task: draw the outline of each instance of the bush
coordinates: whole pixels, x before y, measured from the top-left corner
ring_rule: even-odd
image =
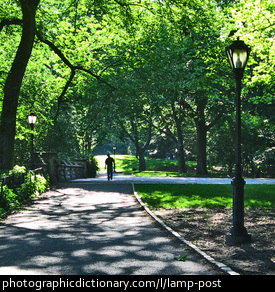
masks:
[[[47,181],[43,176],[39,175],[28,174],[25,181],[21,186],[21,187],[16,189],[16,191],[17,195],[21,198],[22,202],[27,203],[31,202],[32,198],[34,198],[45,192],[48,186],[48,182]]]
[[[16,195],[12,190],[7,187],[9,186],[4,186],[2,192],[2,194],[0,200],[0,211],[3,210],[1,215],[0,216],[2,218],[4,217],[13,210],[17,208],[19,206],[19,202],[16,197]]]
[[[97,174],[97,172],[99,169],[97,159],[96,161],[95,157],[91,157],[88,161],[87,167],[87,171],[88,177],[93,178],[95,178]]]
[[[33,198],[34,198],[45,192],[49,184],[45,178],[42,175],[26,174],[26,168],[24,167],[15,166],[13,170],[10,171],[8,176],[6,179],[6,185],[2,186],[2,191],[0,195],[0,218],[4,218],[14,210],[18,209],[20,206],[31,203]]]

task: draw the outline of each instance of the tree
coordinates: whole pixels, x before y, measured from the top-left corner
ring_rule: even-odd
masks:
[[[151,96],[151,104],[157,111],[157,116],[162,116],[158,120],[160,131],[169,135],[176,146],[180,172],[186,172],[184,153],[184,140],[186,124],[192,124],[193,119],[196,128],[197,138],[197,170],[198,174],[207,174],[207,157],[206,153],[207,139],[207,132],[224,116],[226,103],[223,95],[224,91],[221,86],[217,86],[219,82],[224,83],[221,78],[216,77],[221,72],[219,60],[220,42],[217,38],[216,31],[217,29],[209,28],[208,23],[212,22],[216,15],[209,14],[207,19],[207,23],[200,18],[205,14],[201,6],[194,8],[193,9],[199,14],[195,16],[196,22],[187,15],[178,10],[176,14],[179,18],[171,24],[167,21],[163,21],[159,24],[150,29],[150,37],[146,34],[141,40],[139,53],[137,62],[143,71],[143,83],[145,83],[143,90],[147,92],[146,94]],[[183,21],[186,26],[182,27]]]
[[[9,169],[13,167],[14,161],[14,149],[16,129],[16,118],[18,103],[23,77],[24,77],[27,65],[30,59],[34,43],[35,35],[37,35],[39,40],[51,48],[51,49],[60,59],[69,70],[69,77],[66,82],[63,89],[58,98],[59,107],[63,100],[75,76],[77,71],[83,71],[97,79],[103,81],[99,76],[105,72],[106,68],[101,69],[99,74],[81,64],[85,59],[77,60],[77,56],[74,51],[78,42],[84,41],[88,41],[87,37],[91,36],[86,28],[85,33],[81,30],[83,23],[78,13],[81,9],[81,13],[85,12],[86,18],[91,10],[85,9],[83,4],[80,9],[79,1],[65,1],[65,3],[59,4],[54,0],[50,1],[45,1],[39,8],[39,18],[35,19],[40,0],[19,0],[22,17],[21,20],[19,10],[17,6],[17,15],[11,18],[10,15],[5,15],[1,21],[0,26],[0,32],[5,26],[14,25],[22,25],[22,29],[21,40],[18,49],[7,78],[5,82],[1,117],[0,134],[0,169]],[[69,48],[65,54],[49,39],[44,36],[54,35],[59,34],[61,36],[65,35],[64,41],[61,45],[65,48]],[[114,6],[110,4],[114,9],[124,11],[128,14],[128,5],[117,2]],[[52,10],[52,20],[48,18],[47,9]],[[58,14],[58,9],[62,10],[62,15]],[[67,55],[74,60],[75,64],[66,56]],[[68,22],[70,28],[75,28],[68,31]],[[13,10],[7,5],[9,12]],[[68,39],[70,43],[68,47],[66,43]],[[95,12],[98,2],[95,2]],[[36,29],[36,20],[38,23],[38,29]],[[81,33],[75,34],[79,29]],[[99,5],[102,10],[105,7]],[[75,19],[70,23],[71,18]],[[98,15],[102,18],[102,13]],[[64,18],[69,20],[64,22]],[[99,58],[89,58],[95,60]],[[88,6],[93,3],[87,3]],[[59,32],[56,31],[59,27]]]
[[[134,144],[136,151],[136,156],[139,160],[139,171],[144,171],[146,168],[145,153],[149,146],[150,145],[153,133],[153,122],[152,111],[149,105],[149,100],[143,91],[142,81],[137,70],[133,72],[130,68],[128,72],[122,70],[123,78],[121,76],[117,82],[121,82],[123,80],[122,84],[118,90],[114,94],[112,104],[110,105],[109,112],[113,112],[114,122],[113,120],[113,125],[118,124],[126,135]]]
[[[212,1],[208,0],[162,1],[122,1],[40,0],[14,0],[4,2],[0,9],[0,39],[2,47],[0,58],[0,89],[0,108],[2,112],[0,131],[0,168],[11,168],[13,164],[14,140],[17,157],[25,147],[30,130],[25,120],[29,110],[35,110],[40,116],[39,123],[36,127],[37,147],[63,151],[51,138],[57,133],[64,133],[62,143],[71,155],[81,151],[90,137],[93,144],[117,131],[113,119],[119,119],[122,125],[136,143],[140,157],[144,156],[150,139],[155,142],[154,134],[170,136],[172,149],[177,149],[180,171],[185,171],[186,151],[197,157],[198,173],[207,173],[208,149],[215,149],[214,161],[223,161],[217,147],[224,144],[213,139],[223,139],[232,127],[231,118],[234,84],[223,48],[232,41],[229,32],[234,32],[252,46],[252,51],[244,79],[243,99],[244,123],[251,128],[246,139],[253,136],[256,143],[251,147],[244,147],[246,157],[258,157],[271,147],[273,141],[274,121],[273,117],[274,83],[274,1]],[[32,11],[24,12],[28,4]],[[66,124],[66,113],[71,123]],[[21,50],[28,43],[27,50]],[[70,152],[70,144],[75,149]],[[31,18],[25,14],[31,12]],[[15,136],[15,124],[18,132]],[[261,134],[264,139],[257,139]],[[108,114],[111,107],[112,113]]]
[[[16,116],[21,85],[32,50],[36,31],[35,17],[38,4],[39,4],[39,0],[19,0],[21,7],[23,17],[22,18],[22,34],[20,43],[18,47],[16,55],[5,83],[4,92],[4,98],[2,107],[0,131],[0,169],[10,169],[13,167],[15,135],[16,129]],[[14,21],[11,20],[10,22],[6,21],[7,24],[18,23],[18,20]]]

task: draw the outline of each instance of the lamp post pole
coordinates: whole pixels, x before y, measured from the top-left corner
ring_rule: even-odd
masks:
[[[116,146],[115,145],[111,148],[113,148],[114,160],[114,172],[116,172],[115,167],[115,156],[116,150]]]
[[[34,137],[33,133],[34,129],[34,124],[30,124],[31,128],[31,132],[32,130],[31,135],[31,158],[30,169],[33,170],[34,168]]]
[[[37,115],[32,111],[28,116],[28,123],[30,124],[31,130],[31,152],[30,169],[33,170],[34,168],[34,137],[33,133],[34,129],[34,124],[36,123],[37,119]]]
[[[242,176],[243,171],[242,168],[241,125],[241,96],[242,80],[245,66],[247,62],[250,52],[250,47],[244,44],[244,42],[237,39],[231,46],[227,47],[227,52],[230,64],[233,71],[236,83],[236,97],[235,101],[236,111],[236,125],[235,148],[235,177],[232,181],[233,191],[233,225],[229,232],[226,236],[226,244],[231,245],[236,245],[251,242],[251,235],[248,234],[246,229],[244,225],[244,191],[245,181]]]

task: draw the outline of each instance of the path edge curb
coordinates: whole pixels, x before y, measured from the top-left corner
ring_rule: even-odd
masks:
[[[156,221],[165,229],[179,240],[197,253],[201,256],[208,262],[216,267],[226,274],[231,275],[240,275],[240,274],[236,272],[226,265],[225,264],[215,260],[215,259],[207,254],[203,251],[198,248],[197,246],[183,238],[180,234],[167,225],[150,210],[145,204],[142,200],[141,198],[135,190],[134,183],[132,183],[132,185],[133,193],[139,203],[150,216]]]

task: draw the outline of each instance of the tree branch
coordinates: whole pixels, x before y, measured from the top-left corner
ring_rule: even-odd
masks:
[[[62,91],[62,92],[58,98],[58,106],[57,111],[55,116],[55,120],[57,118],[60,110],[60,106],[62,101],[63,101],[63,97],[64,97],[73,79],[75,75],[75,70],[72,70],[71,73],[69,80],[67,81]]]
[[[52,42],[43,38],[40,34],[41,33],[37,33],[37,36],[39,40],[43,43],[47,45],[53,50],[55,54],[59,56],[59,57],[63,62],[66,65],[71,69],[74,69],[74,66],[72,64],[65,56],[61,51],[61,50],[56,47]]]
[[[13,18],[15,19],[3,19],[0,23],[0,33],[4,27],[10,25],[22,25],[23,23],[24,22],[20,19],[19,19]]]
[[[37,32],[37,36],[40,41],[50,47],[56,55],[58,55],[65,65],[69,67],[71,71],[71,74],[69,80],[67,81],[65,86],[62,92],[58,98],[58,112],[59,110],[60,104],[68,89],[75,75],[75,71],[78,70],[85,72],[90,75],[97,79],[99,81],[107,85],[113,89],[111,90],[116,90],[116,88],[101,78],[101,76],[93,72],[92,71],[81,66],[74,66],[65,56],[60,49],[55,46],[52,42],[43,38],[40,33]]]

